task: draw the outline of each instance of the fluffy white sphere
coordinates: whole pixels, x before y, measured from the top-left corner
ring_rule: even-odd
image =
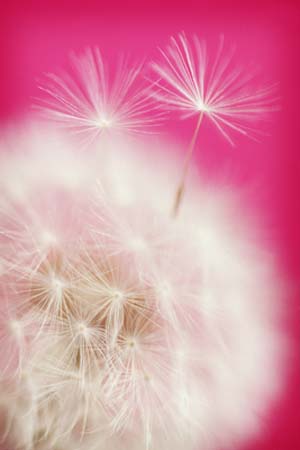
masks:
[[[49,130],[26,133],[1,152],[0,182],[2,195],[0,204],[1,290],[1,407],[6,419],[5,432],[13,446],[31,450],[106,449],[210,449],[235,443],[256,431],[260,424],[260,419],[278,383],[278,361],[279,343],[274,322],[277,296],[269,258],[255,247],[227,194],[206,188],[194,177],[187,192],[178,217],[174,219],[170,213],[179,171],[176,164],[162,157],[163,151],[123,141],[110,142],[83,154]]]

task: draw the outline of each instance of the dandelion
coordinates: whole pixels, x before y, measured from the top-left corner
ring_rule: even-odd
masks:
[[[188,40],[183,32],[176,38],[172,37],[169,45],[165,51],[161,50],[163,62],[152,64],[153,69],[160,78],[157,82],[158,89],[153,96],[163,104],[166,109],[184,112],[184,117],[197,116],[197,121],[193,135],[187,150],[173,208],[174,216],[178,213],[184,190],[187,173],[203,119],[208,118],[232,146],[234,142],[230,136],[230,130],[248,136],[253,136],[254,131],[248,124],[260,120],[268,113],[276,110],[274,99],[274,85],[264,86],[256,86],[252,70],[244,71],[238,67],[234,67],[233,60],[234,49],[229,50],[228,54],[225,53],[223,36],[221,37],[219,47],[214,60],[208,58],[206,45],[194,37],[192,45]]]
[[[153,114],[157,107],[154,101],[149,96],[149,87],[140,81],[142,68],[142,64],[130,64],[126,57],[120,60],[118,68],[114,71],[114,75],[109,74],[98,48],[88,48],[81,56],[71,55],[72,73],[65,73],[60,77],[54,74],[47,74],[47,83],[38,86],[47,95],[39,101],[42,108],[47,117],[81,135],[85,136],[85,142],[87,146],[101,135],[116,133],[145,133],[156,122]]]
[[[199,203],[190,197],[180,219],[175,221],[165,215],[172,183],[178,173],[169,166],[169,180],[165,176],[163,156],[152,153],[156,164],[138,157],[143,148],[126,150],[125,139],[122,147],[117,146],[98,167],[99,155],[95,148],[87,155],[80,152],[75,162],[72,146],[64,139],[61,152],[39,152],[40,144],[27,135],[27,165],[17,151],[1,157],[0,177],[3,194],[0,211],[0,246],[9,267],[0,276],[0,343],[4,349],[0,361],[0,409],[5,419],[5,439],[9,439],[12,447],[26,450],[71,449],[85,450],[128,449],[139,450],[167,449],[218,448],[219,443],[231,445],[235,437],[249,433],[262,415],[274,387],[272,376],[279,373],[274,354],[278,338],[271,320],[269,297],[274,301],[274,281],[261,254],[248,245],[242,229],[239,233],[233,217],[226,218],[221,205],[227,204],[224,195],[207,194],[201,188],[201,215],[197,210]],[[22,201],[4,180],[22,171],[21,182],[29,189]],[[62,162],[75,174],[77,163],[86,176],[79,176],[76,185],[64,181],[64,171],[52,170]],[[130,203],[116,201],[115,192],[122,179],[125,190],[135,193]],[[125,172],[122,178],[113,177],[120,167]],[[51,141],[52,132],[46,133],[41,132],[46,141]],[[23,135],[16,145],[19,150],[25,143]],[[37,167],[42,168],[42,176],[35,176]]]

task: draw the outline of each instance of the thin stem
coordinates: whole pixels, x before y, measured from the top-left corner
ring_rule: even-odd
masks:
[[[177,188],[176,193],[175,199],[172,210],[172,216],[175,218],[178,214],[179,210],[182,200],[185,189],[185,183],[188,172],[190,165],[191,160],[195,146],[199,132],[200,126],[202,122],[204,114],[202,110],[199,115],[197,123],[191,140],[187,150],[183,165],[182,173],[180,181]]]

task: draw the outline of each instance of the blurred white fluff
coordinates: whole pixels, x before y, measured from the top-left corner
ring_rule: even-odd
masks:
[[[176,164],[163,159],[162,152],[145,152],[126,141],[110,143],[110,152],[104,146],[83,154],[73,149],[50,129],[27,133],[1,150],[0,202],[1,291],[1,381],[0,406],[5,417],[4,438],[17,448],[28,450],[71,450],[212,449],[238,442],[258,430],[262,416],[278,382],[278,340],[274,323],[275,307],[278,294],[268,259],[248,238],[226,195],[205,189],[196,178],[186,195],[180,215],[175,221],[168,216],[178,173]]]

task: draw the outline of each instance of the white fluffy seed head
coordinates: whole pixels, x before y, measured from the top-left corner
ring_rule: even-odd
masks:
[[[270,300],[276,302],[275,282],[263,257],[244,236],[243,228],[224,212],[227,200],[223,194],[209,193],[195,180],[176,221],[168,217],[177,170],[168,163],[169,177],[165,176],[164,160],[153,152],[144,160],[139,149],[127,149],[125,139],[102,159],[98,151],[74,158],[74,153],[65,142],[58,152],[37,152],[33,141],[26,143],[27,166],[21,153],[6,155],[1,162],[0,239],[1,253],[6,270],[1,274],[1,321],[1,348],[10,349],[0,359],[1,377],[0,404],[7,417],[6,433],[13,445],[28,450],[70,449],[95,450],[119,449],[192,448],[197,445],[204,449],[217,448],[219,444],[232,444],[254,431],[276,385],[278,370],[275,352],[279,352],[279,342],[273,322],[273,309]],[[27,195],[20,201],[11,190],[10,180],[21,172]],[[68,171],[73,168],[77,183],[69,183],[58,169],[62,161],[67,162]],[[122,202],[115,194],[121,182],[125,192],[132,192],[130,203]],[[121,167],[123,171],[117,181],[115,175]],[[38,168],[42,168],[42,176],[35,175]],[[43,135],[51,136],[51,130]]]

